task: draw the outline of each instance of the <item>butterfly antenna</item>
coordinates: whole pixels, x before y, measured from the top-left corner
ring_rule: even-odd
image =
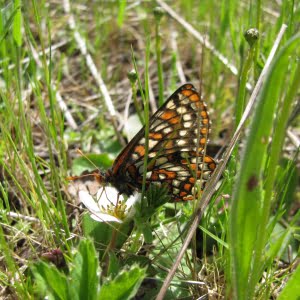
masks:
[[[76,152],[85,158],[89,163],[95,167],[95,169],[99,170],[100,171],[96,164],[87,157],[80,149],[76,149]]]
[[[76,152],[85,158],[89,163],[95,167],[95,170],[94,170],[90,172],[85,173],[78,176],[70,176],[66,177],[66,180],[71,181],[72,181],[86,177],[93,176],[99,181],[101,181],[102,176],[100,171],[98,167],[96,166],[94,162],[89,159],[80,149],[76,149]]]

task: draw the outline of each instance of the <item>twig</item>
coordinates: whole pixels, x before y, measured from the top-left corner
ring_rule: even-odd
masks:
[[[60,108],[64,115],[66,120],[71,128],[75,131],[78,127],[72,115],[68,109],[68,108],[59,92],[53,84],[51,84],[51,88],[55,91],[56,97],[57,102]],[[37,65],[41,68],[43,68],[42,64],[39,57],[39,53],[36,51],[31,43],[29,43],[30,49],[31,47],[32,54]],[[26,97],[28,94],[28,90],[26,93]],[[38,74],[38,80],[40,76]]]
[[[64,0],[63,3],[64,11],[68,16],[68,20],[69,26],[73,32],[75,40],[81,53],[86,59],[86,63],[99,88],[102,95],[104,99],[105,104],[111,118],[112,124],[119,140],[122,145],[125,145],[125,142],[122,136],[119,132],[117,127],[116,112],[112,100],[110,96],[107,88],[100,74],[97,69],[95,64],[90,54],[88,53],[85,41],[77,30],[76,27],[75,19],[73,15],[70,10],[70,4],[69,0]]]
[[[238,75],[238,71],[236,67],[221,53],[209,42],[207,37],[204,38],[197,30],[179,15],[169,6],[164,2],[161,0],[156,0],[157,3],[174,19],[180,24],[191,34],[202,44],[209,50],[235,75]],[[247,82],[246,87],[249,91],[250,90],[252,89],[251,85]]]
[[[300,148],[300,141],[299,137],[290,130],[287,130],[287,134],[290,140],[298,150],[299,146]]]
[[[154,114],[157,109],[158,109],[157,106],[155,99],[155,98],[152,87],[150,76],[149,77],[149,102],[152,114]]]
[[[73,130],[76,130],[78,127],[71,113],[68,109],[68,108],[61,95],[55,88],[53,85],[52,87],[56,92],[55,91],[56,97],[56,99],[59,105],[59,106],[64,114],[65,118],[70,126]]]
[[[28,216],[13,212],[6,212],[6,215],[9,217],[20,219],[31,222],[39,223],[41,221],[37,218]],[[2,209],[1,213],[2,215],[3,211]]]
[[[223,172],[237,141],[241,133],[243,127],[251,112],[260,90],[264,79],[266,74],[269,69],[272,60],[278,47],[284,33],[287,27],[285,24],[283,24],[278,34],[270,53],[265,65],[261,73],[247,105],[244,112],[240,122],[229,145],[224,154],[223,160],[221,160],[213,174],[206,189],[204,191],[200,202],[196,210],[196,213],[193,220],[191,225],[189,225],[189,229],[186,238],[178,255],[173,265],[164,282],[158,295],[157,296],[156,300],[163,300],[165,294],[167,290],[183,256],[197,228],[203,214],[203,213],[215,191],[215,187],[222,173]]]
[[[186,82],[186,78],[184,73],[183,70],[179,55],[178,50],[176,39],[177,37],[177,33],[176,31],[172,31],[171,34],[171,47],[173,51],[176,55],[176,68],[180,81],[182,84]]]
[[[70,40],[71,39],[66,39],[45,49],[45,51],[41,51],[37,52],[38,57],[39,57],[45,54],[48,54],[50,51],[50,49],[52,53],[57,49],[67,44]],[[31,58],[27,57],[25,57],[25,58],[21,60],[20,64],[22,64],[29,63]],[[8,66],[8,70],[15,68],[15,64],[11,64]],[[3,72],[3,69],[0,69],[0,74],[4,73]],[[4,60],[0,60],[0,64],[3,64]]]

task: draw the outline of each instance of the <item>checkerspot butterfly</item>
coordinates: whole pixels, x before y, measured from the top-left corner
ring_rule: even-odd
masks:
[[[151,184],[166,184],[172,201],[185,201],[194,199],[194,188],[196,181],[202,181],[201,188],[203,189],[215,168],[216,164],[213,158],[205,154],[205,148],[208,140],[209,126],[210,124],[207,109],[205,104],[192,84],[187,83],[178,88],[156,112],[151,118],[149,123],[148,160],[146,176],[146,188]],[[122,151],[115,160],[112,168],[104,172],[98,171],[94,171],[92,175],[102,184],[111,183],[121,194],[132,195],[134,191],[141,191],[142,187],[145,152],[145,128],[142,128]]]

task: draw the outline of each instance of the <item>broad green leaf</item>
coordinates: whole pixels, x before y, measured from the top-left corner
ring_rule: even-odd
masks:
[[[82,240],[79,245],[78,252],[75,256],[73,263],[74,265],[70,274],[71,279],[72,295],[79,299],[96,299],[97,291],[100,281],[98,273],[98,267],[99,263],[96,251],[92,241],[87,239],[88,240]]]
[[[83,229],[85,237],[90,237],[94,240],[97,251],[99,251],[100,255],[103,254],[110,242],[114,231],[115,231],[115,248],[120,249],[127,239],[131,232],[133,227],[133,223],[132,221],[120,224],[115,222],[98,222],[94,220],[86,213],[83,218]]]
[[[42,297],[46,296],[50,299],[68,299],[69,291],[69,286],[65,274],[58,271],[56,267],[52,265],[47,264],[43,262],[39,262],[31,268],[34,276],[37,287],[36,291],[38,295]]]
[[[143,280],[145,276],[145,270],[140,268],[137,266],[132,266],[129,271],[124,270],[113,280],[107,282],[102,285],[98,297],[99,300],[105,299],[116,300],[122,300],[131,299],[137,292],[139,287]]]
[[[277,223],[275,227],[271,236],[268,250],[266,254],[266,259],[270,260],[270,265],[276,258],[280,258],[282,261],[284,258],[283,256],[288,246],[289,245],[290,245],[293,240],[293,234],[295,230],[295,228],[288,226],[287,228],[278,223]]]
[[[112,160],[109,156],[109,155],[105,153],[103,154],[89,154],[75,159],[72,164],[72,174],[76,175],[80,175],[82,172],[87,170],[91,171],[97,168],[101,170],[109,168],[112,164]]]
[[[109,254],[109,259],[108,272],[108,276],[112,278],[113,278],[118,274],[120,267],[119,261],[115,252],[110,251]]]
[[[297,268],[294,272],[291,277],[286,284],[282,291],[279,295],[277,300],[299,300],[300,298],[300,290],[299,286],[300,280],[300,266],[299,264]]]

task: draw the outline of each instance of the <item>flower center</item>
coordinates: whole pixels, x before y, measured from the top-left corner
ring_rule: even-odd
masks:
[[[126,217],[127,212],[128,214],[126,202],[121,200],[120,200],[115,204],[111,203],[106,206],[102,205],[101,206],[102,211],[107,214],[111,215],[121,220],[124,220]]]

